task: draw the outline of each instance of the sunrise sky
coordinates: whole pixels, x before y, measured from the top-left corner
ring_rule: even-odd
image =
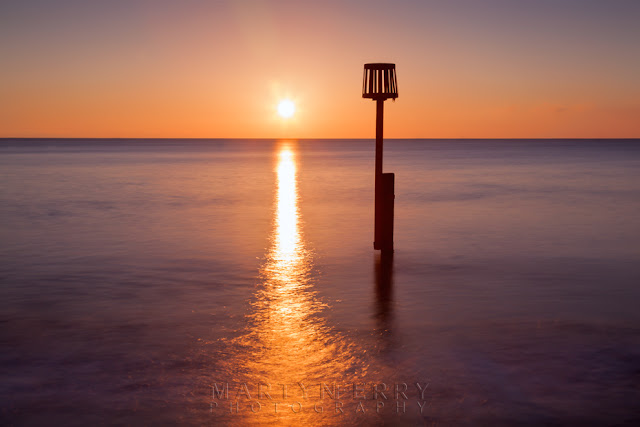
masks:
[[[640,1],[541,0],[399,1],[285,1],[3,0],[0,6],[0,137],[183,137],[228,138],[369,138],[375,137],[375,104],[360,97],[364,62],[394,62],[397,66],[399,99],[385,104],[385,137],[402,138],[583,137],[587,138],[640,137]],[[295,103],[295,114],[287,119],[277,114],[278,103],[286,97]]]

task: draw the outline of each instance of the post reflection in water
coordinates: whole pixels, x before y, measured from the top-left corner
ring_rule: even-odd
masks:
[[[391,325],[393,318],[392,304],[393,302],[393,254],[379,254],[376,258],[374,266],[376,302],[375,315],[378,322],[378,327],[385,335],[391,333]]]
[[[328,325],[321,313],[327,306],[318,298],[312,273],[313,263],[313,252],[306,244],[301,226],[295,144],[282,142],[277,151],[276,173],[277,179],[277,189],[275,199],[274,227],[269,251],[260,272],[260,285],[257,290],[250,314],[246,334],[241,337],[236,355],[241,371],[238,379],[249,384],[271,384],[264,389],[274,398],[260,401],[263,405],[268,405],[270,416],[274,416],[273,400],[281,402],[284,409],[278,412],[278,418],[295,417],[296,422],[308,424],[332,422],[313,410],[313,403],[318,401],[319,383],[345,382],[357,376],[364,376],[364,364],[356,361],[356,352],[353,345]],[[298,413],[293,413],[286,404],[299,401],[306,406]],[[309,398],[305,403],[298,382],[310,386]],[[256,421],[263,419],[265,411],[255,414],[245,411],[245,415]],[[288,397],[283,399],[283,389],[278,384],[288,384]]]

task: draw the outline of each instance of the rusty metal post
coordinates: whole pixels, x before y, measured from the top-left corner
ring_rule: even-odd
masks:
[[[395,68],[395,64],[383,63],[371,63],[364,66],[363,88],[362,97],[376,100],[376,141],[375,164],[375,190],[374,213],[374,249],[387,253],[393,253],[394,192],[394,173],[383,174],[383,133],[384,111],[384,101],[390,98],[395,100],[398,95]]]
[[[383,161],[383,126],[384,104],[384,100],[378,99],[376,102],[376,140],[375,163],[375,192],[374,225],[374,249],[380,250],[383,246],[383,209],[384,199],[382,179]]]

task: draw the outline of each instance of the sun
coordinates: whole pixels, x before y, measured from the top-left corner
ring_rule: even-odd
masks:
[[[280,101],[277,107],[278,114],[283,118],[288,118],[292,117],[295,112],[295,106],[294,102],[288,99],[285,99]]]

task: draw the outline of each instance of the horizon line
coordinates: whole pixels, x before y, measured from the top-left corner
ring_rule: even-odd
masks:
[[[70,137],[50,136],[38,137],[11,136],[7,137],[0,137],[0,140],[251,140],[268,141],[291,140],[302,141],[327,140],[375,141],[376,137],[316,137],[312,138],[272,137]],[[633,140],[640,139],[640,136],[636,137],[403,137],[399,138],[391,137],[385,137],[384,140]]]

